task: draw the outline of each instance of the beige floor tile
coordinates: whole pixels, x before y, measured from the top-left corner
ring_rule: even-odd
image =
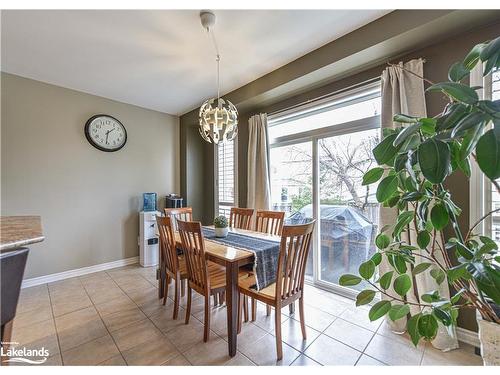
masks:
[[[50,303],[47,305],[41,306],[38,308],[28,310],[23,312],[18,310],[15,317],[16,324],[18,327],[27,326],[36,323],[48,320],[53,318],[52,310]]]
[[[356,364],[356,366],[386,366],[385,364],[379,361],[364,354],[363,354],[360,358]]]
[[[299,351],[304,351],[313,341],[319,337],[320,332],[306,326],[306,340],[303,339],[300,322],[293,319],[289,319],[284,323],[282,325],[282,340],[289,345]]]
[[[364,350],[375,333],[371,331],[339,318],[332,323],[323,333],[331,337],[360,351],[364,351]]]
[[[80,310],[55,318],[56,328],[58,333],[61,350],[66,351],[73,348],[108,334],[108,333],[95,308],[93,306]]]
[[[304,305],[304,312],[306,325],[316,330],[321,332],[327,328],[337,317],[312,306]],[[297,321],[301,320],[299,312],[297,305],[294,315],[291,317]]]
[[[368,316],[368,311],[363,309],[359,308],[352,307],[354,308],[346,309],[340,316],[340,318],[369,330],[376,332],[379,327],[383,321],[383,319],[379,319],[375,321],[371,322]]]
[[[56,317],[92,306],[92,302],[86,294],[84,295],[71,296],[67,298],[62,298],[52,302],[52,307],[54,316]]]
[[[242,354],[238,352],[237,353],[233,358],[232,358],[223,365],[225,366],[257,366],[252,361]]]
[[[390,365],[419,365],[423,355],[423,349],[424,345],[420,345],[416,349],[410,341],[403,337],[392,339],[376,334],[372,339],[365,351],[365,353],[372,357]]]
[[[149,301],[140,305],[139,307],[147,317],[163,312],[169,309],[170,306],[173,306],[173,301],[169,298],[168,297],[164,306],[163,303],[163,299],[158,299],[157,297],[157,299]]]
[[[241,349],[241,352],[253,362],[258,365],[263,366],[272,366],[276,365],[281,366],[289,366],[301,353],[283,342],[283,359],[279,361],[277,359],[276,344],[276,340],[274,336],[270,334],[267,334],[259,340],[250,348]]]
[[[9,363],[9,366],[34,366],[38,367],[39,366],[61,366],[62,364],[61,354],[56,354],[55,355],[48,357],[45,362],[44,362],[40,364],[31,364],[20,362],[13,362]],[[40,357],[32,357],[30,359],[37,360],[41,360],[44,358]]]
[[[168,332],[178,327],[185,325],[185,310],[180,307],[179,310],[178,317],[175,321],[173,318],[173,304],[169,304],[165,310],[161,312],[149,317],[153,324],[164,333]]]
[[[310,358],[303,354],[302,354],[290,365],[293,366],[321,366],[319,363]]]
[[[19,344],[15,346],[19,348],[24,347],[28,349],[39,349],[42,347],[46,348],[49,352],[49,356],[52,356],[60,352],[55,325],[53,319],[51,319],[46,321],[33,324],[28,326],[17,327],[15,320],[14,323],[12,337],[12,341]]]
[[[483,364],[482,357],[474,353],[474,347],[464,343],[460,343],[460,348],[446,352],[443,352],[432,347],[432,345],[426,345],[421,365],[444,366],[442,365],[467,366],[482,366]]]
[[[138,306],[126,295],[122,295],[118,297],[110,300],[106,302],[94,305],[101,316],[112,314],[123,310],[127,310]]]
[[[250,348],[258,341],[262,338],[268,334],[268,332],[251,322],[247,322],[242,324],[242,329],[237,338],[237,344],[239,349]],[[221,337],[223,337],[227,342],[227,327]]]
[[[137,289],[126,292],[127,295],[138,305],[143,305],[158,300],[158,292],[156,288],[150,286],[150,287],[146,288],[142,290],[141,289]]]
[[[228,343],[219,337],[215,337],[206,343],[201,341],[183,353],[186,358],[192,365],[205,366],[221,366],[231,360],[231,358],[228,353]]]
[[[151,283],[145,279],[141,276],[138,276],[133,278],[121,279],[115,280],[115,281],[121,289],[127,293],[136,290],[143,290],[152,287]]]
[[[99,366],[125,366],[127,365],[121,354],[118,354],[105,361],[100,363],[99,362]]]
[[[199,321],[192,317],[188,325],[183,324],[173,329],[164,333],[167,337],[175,346],[181,353],[183,353],[192,347],[197,344],[203,343],[203,325]],[[212,331],[210,335],[210,341],[219,339],[219,337],[216,333]]]
[[[161,332],[147,319],[145,319],[139,322],[133,323],[119,330],[115,331],[111,333],[117,345],[121,352],[123,352],[140,344],[145,343],[159,337],[163,336]]]
[[[167,338],[162,336],[153,338],[130,349],[123,351],[122,353],[125,360],[128,365],[138,365],[142,366],[149,365],[160,365],[175,357],[180,354],[174,346]]]
[[[69,290],[77,288],[81,288],[83,287],[81,282],[79,278],[78,277],[74,277],[72,278],[66,279],[53,282],[48,284],[48,287],[50,292],[63,291]]]
[[[163,366],[191,366],[190,362],[181,354],[167,361],[168,362],[163,363]]]
[[[23,289],[21,289],[17,310],[17,314],[34,310],[42,309],[47,307],[51,308],[47,284],[37,286]]]
[[[84,365],[88,366],[92,365],[96,365],[105,361],[119,354],[119,352],[110,335],[107,335],[62,353],[63,360],[65,365]]]
[[[305,350],[304,354],[323,365],[354,365],[361,355],[361,352],[355,350],[323,334],[318,338]]]
[[[315,307],[325,312],[335,316],[339,316],[347,309],[352,305],[349,303],[343,302],[333,298],[329,296],[323,291],[316,290],[312,293],[310,289],[309,292],[305,292],[304,297],[305,304],[311,306]]]
[[[110,332],[118,330],[128,326],[133,323],[146,319],[146,317],[139,308],[133,307],[125,310],[120,310],[114,313],[108,314],[101,317],[104,323]]]
[[[80,281],[85,285],[86,283],[93,282],[99,280],[110,280],[111,278],[107,273],[106,271],[99,271],[101,272],[97,272],[79,276]]]
[[[256,321],[253,323],[270,333],[274,334],[275,330],[275,324],[274,309],[272,309],[271,313],[268,317],[266,314],[266,309],[265,305],[261,303],[257,303],[257,308]],[[282,310],[282,323],[286,322],[289,318],[283,312],[287,310],[286,308]]]
[[[125,296],[125,293],[121,289],[116,286],[110,286],[110,287],[87,290],[88,295],[94,304],[98,304],[102,303],[118,298]]]

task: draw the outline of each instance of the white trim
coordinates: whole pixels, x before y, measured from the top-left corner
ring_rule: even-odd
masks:
[[[43,284],[61,280],[84,275],[101,271],[125,266],[138,263],[140,257],[136,256],[130,258],[122,259],[115,261],[95,265],[48,275],[44,276],[27,279],[23,280],[22,284],[22,288],[25,288]]]
[[[480,347],[480,342],[479,337],[477,332],[474,332],[460,327],[456,327],[456,331],[458,340],[461,342],[471,345],[475,347]]]

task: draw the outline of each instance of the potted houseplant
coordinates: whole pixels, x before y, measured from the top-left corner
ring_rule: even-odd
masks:
[[[228,221],[226,217],[222,215],[220,215],[214,219],[215,235],[217,237],[227,237],[228,233]]]
[[[500,253],[494,240],[477,232],[478,224],[500,208],[489,212],[478,222],[473,224],[465,232],[459,227],[458,220],[461,210],[453,201],[450,192],[444,184],[448,176],[459,170],[470,179],[472,162],[476,162],[482,172],[499,192],[500,164],[500,101],[479,100],[476,88],[470,87],[462,82],[479,62],[484,63],[484,76],[500,66],[500,36],[492,41],[476,45],[463,60],[452,65],[449,70],[449,82],[431,83],[426,92],[442,92],[449,102],[440,114],[431,118],[418,118],[402,114],[394,116],[394,121],[400,125],[394,129],[384,129],[384,138],[372,151],[378,165],[363,176],[363,185],[379,182],[376,193],[377,200],[385,207],[397,208],[398,214],[395,224],[382,228],[375,241],[378,251],[359,267],[359,274],[344,274],[338,282],[345,286],[357,285],[363,281],[369,286],[357,294],[356,306],[370,304],[378,292],[383,298],[371,306],[368,315],[372,321],[387,315],[393,321],[407,317],[406,328],[415,346],[421,339],[430,341],[436,337],[439,322],[453,332],[460,309],[473,308],[477,311],[483,361],[487,365],[500,365],[500,355]],[[440,295],[439,291],[429,291],[421,296],[419,301],[410,301],[406,295],[414,288],[412,276],[427,272],[438,284],[447,283],[451,286],[449,299]],[[391,270],[374,278],[376,267],[384,261],[391,265]],[[449,227],[453,234],[445,236],[443,229]]]

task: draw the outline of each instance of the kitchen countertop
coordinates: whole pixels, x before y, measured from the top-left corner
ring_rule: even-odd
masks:
[[[20,247],[39,242],[44,240],[41,223],[41,216],[0,216],[0,252],[3,252],[16,249]]]

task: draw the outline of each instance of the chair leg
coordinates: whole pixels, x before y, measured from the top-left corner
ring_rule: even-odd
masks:
[[[244,296],[240,293],[238,295],[238,325],[237,330],[238,334],[241,333],[242,325],[242,313]]]
[[[182,279],[181,282],[181,297],[184,297],[185,296],[186,286],[186,279]]]
[[[185,324],[188,324],[189,322],[191,307],[192,295],[192,291],[190,287],[188,285],[187,292],[187,304],[186,309]]]
[[[251,304],[252,316],[251,320],[254,321],[256,321],[256,317],[257,307],[256,300],[253,298],[251,298]]]
[[[281,324],[281,312],[279,307],[275,307],[275,325],[276,341],[277,355],[277,359],[278,361],[282,359],[283,355],[282,350],[282,345]]]
[[[271,312],[271,307],[270,305],[266,305],[266,315],[269,316],[270,316]]]
[[[305,318],[304,313],[304,301],[302,296],[299,300],[299,307],[300,321],[303,340],[306,340],[307,336],[306,335]]]
[[[218,293],[215,293],[213,296],[214,306],[217,306],[218,304]]]
[[[179,307],[179,298],[180,300],[179,294],[179,290],[181,282],[180,283],[179,277],[178,275],[174,281],[174,289],[175,287],[174,300],[173,319],[177,319],[178,315]]]
[[[204,342],[206,342],[209,340],[210,328],[210,295],[208,294],[205,298],[205,302],[204,321]]]
[[[164,283],[163,290],[163,306],[164,304],[165,306],[168,295],[169,277],[168,275],[165,275],[165,278],[163,279]]]
[[[247,322],[249,321],[248,302],[248,298],[245,294],[243,301],[243,307],[244,321]]]

